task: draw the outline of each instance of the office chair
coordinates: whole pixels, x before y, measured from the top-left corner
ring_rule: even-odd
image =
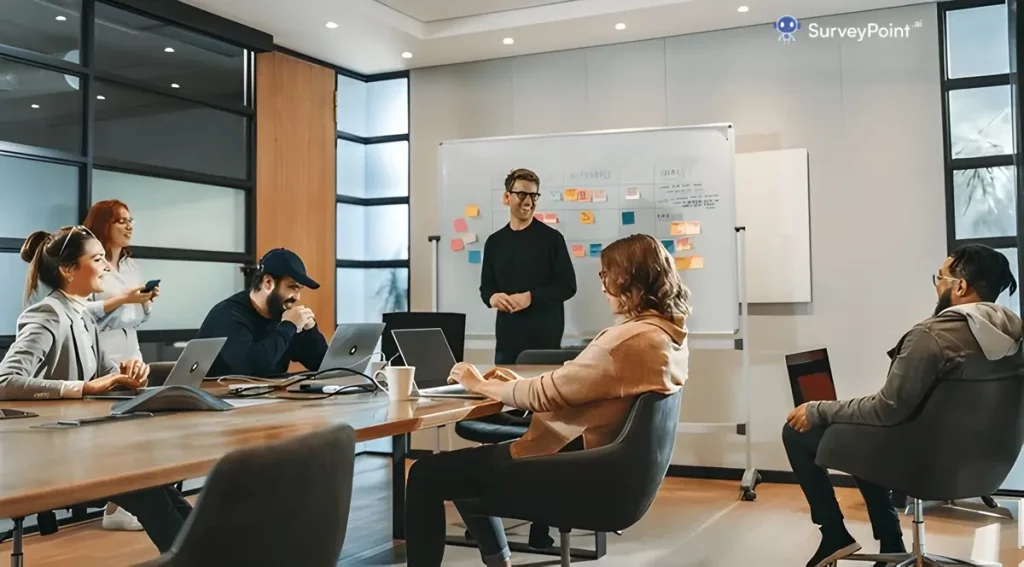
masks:
[[[494,490],[481,498],[458,503],[471,513],[504,518],[512,518],[558,527],[561,538],[561,566],[569,566],[572,553],[570,535],[572,529],[595,531],[595,549],[592,555],[580,555],[595,560],[606,553],[606,533],[624,530],[637,522],[646,514],[667,472],[674,448],[682,391],[670,395],[647,393],[637,399],[618,438],[610,444],[599,448],[512,460],[498,471],[493,482]]]
[[[301,565],[305,567],[335,567],[345,538],[352,492],[355,439],[354,430],[348,425],[342,424],[291,439],[236,451],[220,460],[209,475],[197,503],[171,550],[152,562],[144,563],[144,567],[221,567],[227,565],[244,565],[248,567],[275,567],[283,565]]]
[[[907,421],[891,427],[839,424],[828,426],[815,459],[819,466],[839,470],[907,495],[913,508],[913,545],[910,552],[903,554],[855,554],[840,561],[861,561],[905,565],[973,565],[970,561],[957,560],[928,553],[924,546],[923,501],[948,501],[992,495],[1005,480],[1024,446],[1024,372],[1008,360],[1003,374],[994,379],[989,375],[983,380],[970,379],[972,362],[968,358],[962,378],[944,380],[936,384],[931,395]]]

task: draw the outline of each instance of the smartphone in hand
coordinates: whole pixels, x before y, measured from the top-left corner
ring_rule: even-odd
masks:
[[[152,292],[155,287],[158,286],[161,280],[157,279],[148,281],[142,291],[142,293],[148,293]]]

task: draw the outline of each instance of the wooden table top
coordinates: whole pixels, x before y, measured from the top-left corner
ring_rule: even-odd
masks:
[[[336,396],[324,400],[292,399],[220,412],[184,412],[119,422],[106,422],[65,429],[50,429],[38,427],[61,420],[108,415],[112,400],[73,400],[22,402],[0,402],[0,407],[35,412],[39,417],[0,421],[0,518],[12,518],[141,489],[205,476],[219,459],[233,450],[288,438],[340,423],[348,423],[356,430],[358,442],[378,439],[499,413],[503,406],[495,401],[439,398],[390,403],[385,393]],[[531,376],[547,369],[543,367],[515,367],[517,372]],[[227,386],[214,383],[203,387],[215,393],[225,391]]]

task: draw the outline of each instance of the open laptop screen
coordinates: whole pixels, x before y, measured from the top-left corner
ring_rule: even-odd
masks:
[[[443,333],[441,329],[394,329],[392,333],[401,355],[407,366],[415,367],[415,381],[418,389],[424,389],[447,385],[447,378],[456,362]]]

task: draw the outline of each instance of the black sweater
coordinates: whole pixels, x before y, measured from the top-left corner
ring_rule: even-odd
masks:
[[[480,290],[483,302],[490,307],[490,297],[496,293],[513,294],[530,291],[532,297],[530,307],[516,313],[496,312],[496,351],[516,354],[526,349],[559,349],[564,327],[564,303],[575,295],[577,288],[575,273],[565,241],[560,232],[541,222],[534,220],[524,229],[515,232],[507,225],[488,237],[484,247]]]
[[[241,375],[259,377],[267,377],[285,373],[291,361],[297,361],[310,370],[318,370],[327,350],[327,342],[317,327],[298,333],[295,325],[289,322],[264,318],[252,305],[248,291],[242,291],[224,300],[213,307],[200,327],[197,338],[227,337],[227,340],[207,376]]]

